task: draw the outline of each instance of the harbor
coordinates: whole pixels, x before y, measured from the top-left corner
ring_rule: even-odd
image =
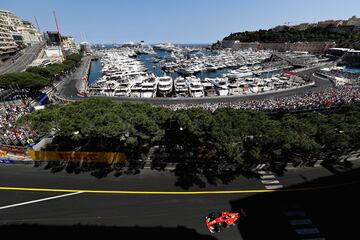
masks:
[[[236,96],[257,94],[295,88],[310,84],[307,80],[296,75],[296,70],[291,61],[300,61],[308,66],[313,66],[325,60],[319,57],[305,53],[289,53],[280,57],[270,50],[226,50],[210,51],[204,46],[177,46],[170,44],[147,45],[143,44],[125,44],[120,47],[99,47],[93,52],[100,59],[92,61],[88,79],[88,86],[86,92],[87,96],[101,96],[135,98],[192,98]]]

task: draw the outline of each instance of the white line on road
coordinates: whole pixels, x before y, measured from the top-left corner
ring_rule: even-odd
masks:
[[[300,210],[301,211],[287,211],[283,214],[285,214],[285,216],[289,217],[300,216],[304,217],[305,216],[305,212]]]
[[[280,182],[279,181],[275,179],[276,180],[262,180],[261,182],[264,184],[279,184]]]
[[[312,221],[309,219],[295,219],[293,220],[289,220],[289,223],[294,226],[297,225],[307,225],[312,224]]]
[[[264,187],[267,188],[265,189],[271,190],[283,188],[283,185],[269,185]]]
[[[325,240],[327,239],[320,237],[322,238],[302,238],[302,240]]]
[[[74,195],[80,194],[83,192],[74,192],[76,193],[71,193],[57,196],[41,199],[31,201],[15,204],[4,206],[0,207],[0,210],[21,206],[35,203],[47,201],[60,198],[68,197]]]
[[[319,234],[320,232],[318,228],[314,227],[315,228],[307,228],[295,229],[296,233],[300,235],[316,234]]]
[[[275,179],[275,176],[273,175],[263,175],[259,177],[262,179]]]

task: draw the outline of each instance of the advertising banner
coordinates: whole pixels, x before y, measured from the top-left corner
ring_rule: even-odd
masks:
[[[59,160],[79,162],[104,163],[112,164],[115,163],[123,163],[127,161],[125,153],[117,152],[67,152],[45,151],[37,151],[29,150],[28,153],[31,156],[32,160],[45,161],[59,161]]]
[[[28,150],[26,148],[22,147],[10,146],[4,145],[0,145],[0,150],[3,151],[11,152],[20,153],[24,153]]]

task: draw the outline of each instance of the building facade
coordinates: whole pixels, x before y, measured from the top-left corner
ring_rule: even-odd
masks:
[[[48,46],[60,46],[61,41],[60,40],[60,36],[58,32],[56,31],[48,31],[44,33],[44,35],[46,42]]]
[[[33,26],[33,24],[28,21],[24,21],[20,18],[12,14],[10,11],[0,10],[0,55],[12,54],[18,50],[24,47],[28,46],[42,42],[42,36],[38,29]]]
[[[72,37],[68,36],[63,36],[62,38],[62,42],[64,49],[66,53],[77,53],[78,51],[75,41],[76,40]]]
[[[3,56],[12,54],[16,52],[18,48],[18,47],[12,35],[12,31],[13,27],[12,24],[9,19],[9,15],[12,14],[8,11],[6,11],[0,10],[0,56]]]

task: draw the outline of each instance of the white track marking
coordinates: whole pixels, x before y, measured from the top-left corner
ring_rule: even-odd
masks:
[[[296,233],[300,235],[316,234],[319,234],[320,232],[318,228],[314,227],[315,228],[305,228],[295,229]]]
[[[266,185],[265,188],[269,190],[271,190],[283,188],[283,185]]]
[[[309,219],[292,219],[294,220],[289,220],[289,223],[294,226],[297,225],[307,225],[312,224],[312,221]]]
[[[265,185],[272,184],[277,184],[281,183],[277,180],[276,179],[272,180],[264,180],[260,181]]]
[[[263,175],[259,177],[262,179],[275,179],[275,176],[273,175]]]
[[[293,217],[297,216],[295,217],[299,216],[303,217],[305,216],[305,212],[300,210],[298,211],[286,211],[284,214],[288,217]]]
[[[0,207],[0,210],[21,206],[35,203],[47,201],[60,198],[68,197],[74,195],[80,194],[83,192],[74,192],[76,193],[71,193],[57,196],[46,198],[36,200],[20,203],[4,206]]]

